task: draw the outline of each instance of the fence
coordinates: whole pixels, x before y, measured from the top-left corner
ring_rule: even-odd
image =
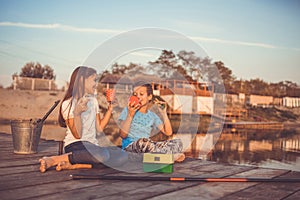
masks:
[[[13,80],[13,89],[34,90],[57,90],[57,87],[54,81],[54,80],[45,79],[37,78],[31,78],[25,77],[15,76]]]

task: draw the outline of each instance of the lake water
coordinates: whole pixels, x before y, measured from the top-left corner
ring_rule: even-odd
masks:
[[[300,171],[300,129],[270,130],[237,130],[233,131],[229,129],[224,129],[221,134],[199,134],[193,135],[182,133],[184,134],[179,134],[186,144],[185,147],[187,157],[197,158],[225,163],[241,165],[247,165],[263,167],[267,168],[284,169],[296,171]],[[44,125],[42,134],[43,138],[51,139],[55,136],[63,137],[64,129],[60,128],[56,125]],[[0,125],[0,132],[10,133],[10,125]],[[51,133],[52,135],[48,135],[45,133]],[[204,148],[205,145],[208,148]]]
[[[256,166],[268,168],[283,169],[296,171],[300,171],[300,130],[260,130],[239,130],[234,132],[225,129],[221,134],[215,143],[213,148],[207,155],[201,155],[201,146],[196,144],[190,146],[191,148],[187,155],[195,158],[199,157],[206,160],[210,160],[225,163]],[[195,140],[201,141],[207,134],[196,134]]]

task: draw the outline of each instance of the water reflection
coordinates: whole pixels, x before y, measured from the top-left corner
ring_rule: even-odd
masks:
[[[300,131],[294,130],[245,130],[233,131],[229,129],[225,129],[222,133],[219,138],[211,138],[210,142],[215,142],[216,139],[218,140],[213,149],[209,154],[202,154],[201,150],[205,134],[197,134],[192,142],[190,147],[187,151],[187,156],[190,157],[196,158],[234,164],[251,165],[270,168],[287,169],[289,170],[300,171]]]
[[[184,140],[186,156],[189,157],[226,163],[257,166],[269,168],[293,170],[294,171],[300,171],[300,130],[238,130],[224,129],[219,138],[217,134],[212,133],[210,134],[187,134],[181,133],[180,138]],[[65,130],[57,125],[47,125],[43,127],[42,138],[51,139],[59,137],[64,137]],[[0,125],[0,132],[10,133],[10,125]],[[208,153],[208,149],[213,146],[215,147]]]

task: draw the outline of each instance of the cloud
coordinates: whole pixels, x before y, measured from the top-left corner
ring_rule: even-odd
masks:
[[[58,27],[60,25],[58,24],[31,24],[23,23],[7,22],[0,22],[0,26],[7,26],[18,27],[29,28],[33,28],[50,29],[54,29]]]
[[[250,46],[266,48],[272,48],[270,49],[281,48],[273,45],[262,43],[255,43],[251,42],[237,41],[226,40],[213,38],[199,37],[191,37],[191,39],[198,41],[212,42],[216,43],[231,44],[237,45]]]
[[[91,33],[108,33],[115,34],[123,32],[125,30],[109,29],[87,28],[83,28],[66,25],[56,23],[52,24],[33,24],[17,22],[0,22],[0,27],[2,26],[19,27],[26,28],[47,29],[58,29],[66,31],[80,32]],[[250,46],[263,48],[274,49],[287,49],[296,51],[300,51],[300,49],[298,48],[291,48],[275,46],[270,44],[263,43],[259,43],[243,41],[236,41],[213,38],[201,37],[191,36],[190,38],[196,41],[200,41],[216,43],[228,44],[233,45]]]
[[[20,27],[25,28],[47,29],[59,29],[67,31],[81,32],[94,33],[119,33],[123,30],[104,29],[88,28],[80,28],[72,26],[59,24],[56,23],[52,24],[32,24],[17,22],[0,22],[0,26]]]

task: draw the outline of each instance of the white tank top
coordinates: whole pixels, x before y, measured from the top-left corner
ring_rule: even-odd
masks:
[[[87,141],[92,143],[98,145],[98,142],[96,138],[96,116],[99,112],[99,108],[97,99],[93,96],[90,96],[87,105],[88,109],[86,111],[81,114],[82,130],[82,137],[81,139],[77,139],[72,135],[71,131],[68,126],[67,128],[66,135],[64,141],[64,146],[68,146],[67,145],[77,141]],[[73,99],[72,101],[72,105],[70,105],[71,99],[67,99],[69,100],[65,100],[62,104],[62,113],[65,120],[72,118],[74,118],[74,114],[73,114],[77,100]]]

